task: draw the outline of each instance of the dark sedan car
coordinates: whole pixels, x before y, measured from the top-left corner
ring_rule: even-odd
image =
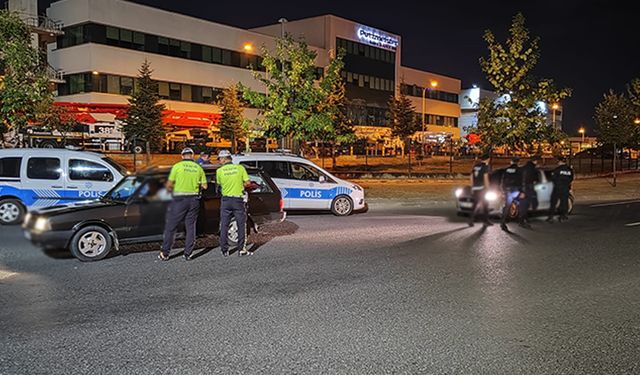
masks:
[[[125,244],[161,241],[165,222],[165,214],[171,197],[164,188],[170,168],[165,166],[148,170],[139,174],[125,177],[99,200],[62,206],[52,207],[28,214],[23,225],[26,237],[39,247],[57,249],[64,248],[69,249],[74,256],[83,261],[91,261],[103,259],[113,249]],[[284,220],[285,215],[280,191],[268,175],[260,170],[247,168],[248,173],[253,185],[249,194],[247,233],[264,224]],[[215,179],[216,166],[205,167],[208,184],[208,189],[202,193],[201,208],[197,225],[198,235],[219,234],[219,222],[220,194]],[[232,243],[237,241],[237,225],[234,220],[229,227],[229,238]],[[182,236],[183,228],[179,231]]]

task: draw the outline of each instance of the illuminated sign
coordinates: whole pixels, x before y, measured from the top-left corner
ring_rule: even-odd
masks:
[[[399,44],[399,40],[397,37],[386,34],[374,29],[363,27],[359,27],[357,30],[357,35],[358,39],[370,45],[392,50],[395,51]]]

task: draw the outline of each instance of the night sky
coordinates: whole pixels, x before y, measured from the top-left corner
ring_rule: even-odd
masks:
[[[482,38],[483,30],[490,29],[503,38],[513,15],[519,11],[523,12],[533,35],[541,37],[542,55],[535,74],[542,77],[555,79],[558,84],[574,88],[573,97],[564,103],[565,116],[564,121],[565,130],[571,135],[577,135],[577,128],[584,124],[589,130],[593,125],[593,109],[607,89],[623,90],[631,78],[640,77],[640,33],[638,29],[638,16],[631,1],[568,0],[514,1],[428,1],[420,2],[405,0],[384,2],[346,0],[336,1],[278,1],[134,0],[136,2],[244,28],[276,23],[279,18],[284,17],[290,20],[330,13],[403,36],[402,64],[462,79],[464,88],[475,84],[489,88],[479,67],[478,58],[486,53],[486,47]],[[40,0],[43,5],[52,2]]]

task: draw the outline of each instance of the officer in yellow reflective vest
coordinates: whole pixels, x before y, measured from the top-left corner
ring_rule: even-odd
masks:
[[[172,193],[173,199],[169,205],[167,212],[163,240],[162,249],[158,257],[163,261],[169,260],[170,249],[173,245],[178,225],[183,221],[185,226],[185,236],[184,259],[188,261],[192,259],[191,254],[195,244],[196,226],[200,203],[200,191],[207,189],[206,177],[202,167],[193,160],[194,152],[191,148],[184,148],[181,153],[183,160],[177,163],[172,167],[167,184],[167,190]]]
[[[228,231],[233,217],[237,223],[238,239],[237,246],[239,256],[252,255],[246,248],[246,231],[247,215],[244,197],[246,188],[250,186],[250,180],[246,170],[242,165],[232,163],[231,153],[226,150],[221,150],[218,156],[218,160],[223,165],[217,169],[216,176],[216,181],[220,189],[222,195],[220,209],[220,245],[223,256],[229,256]]]

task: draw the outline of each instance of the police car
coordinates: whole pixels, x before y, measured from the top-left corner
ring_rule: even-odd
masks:
[[[1,149],[0,154],[0,224],[10,225],[21,223],[26,212],[51,206],[95,199],[100,197],[114,186],[127,173],[125,168],[106,156],[96,153],[69,150],[65,149]]]
[[[257,167],[268,173],[281,191],[284,202],[284,206],[287,211],[300,210],[330,210],[335,216],[347,216],[354,212],[367,210],[363,189],[359,185],[340,179],[308,160],[293,154],[273,153],[250,153],[250,154],[233,155],[233,163],[242,164],[249,167]]]

